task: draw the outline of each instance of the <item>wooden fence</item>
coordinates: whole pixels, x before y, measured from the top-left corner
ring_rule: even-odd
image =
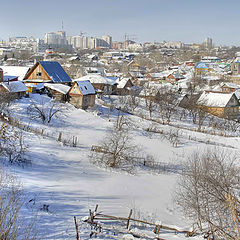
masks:
[[[0,120],[4,123],[8,124],[14,127],[16,127],[27,132],[35,133],[36,134],[47,137],[62,143],[67,146],[78,147],[80,147],[78,142],[78,138],[75,136],[69,136],[68,138],[64,137],[63,136],[62,132],[55,132],[47,131],[46,129],[42,128],[38,128],[30,126],[30,124],[25,124],[21,122],[17,119],[9,116],[1,115],[0,116]]]
[[[128,234],[127,233],[139,238],[142,237],[139,233],[130,230],[130,223],[140,223],[144,225],[144,226],[153,227],[153,231],[155,235],[153,239],[163,240],[167,240],[160,237],[159,236],[161,230],[164,230],[172,232],[176,234],[177,233],[186,234],[186,236],[190,237],[195,235],[195,232],[193,231],[184,230],[180,229],[170,226],[164,225],[160,223],[154,223],[149,221],[138,219],[132,217],[133,212],[132,208],[130,211],[128,216],[126,217],[122,217],[104,214],[102,212],[98,212],[98,205],[96,205],[95,209],[93,212],[90,208],[89,211],[89,217],[88,217],[84,220],[83,221],[91,225],[92,230],[90,234],[90,237],[95,234],[101,233],[104,227],[104,225],[99,221],[102,221],[102,223],[109,221],[110,222],[120,222],[125,223],[125,230],[122,229],[120,232],[124,234]],[[79,240],[78,224],[75,216],[74,219],[76,231],[77,240]],[[112,229],[108,229],[106,230],[110,230]]]

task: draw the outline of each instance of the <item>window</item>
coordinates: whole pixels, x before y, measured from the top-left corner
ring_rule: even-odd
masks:
[[[36,76],[41,77],[41,72],[37,72]]]

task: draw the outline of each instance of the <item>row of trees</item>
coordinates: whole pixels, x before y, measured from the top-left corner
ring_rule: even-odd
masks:
[[[143,98],[139,98],[135,92],[127,96],[123,96],[120,98],[120,102],[122,109],[126,111],[133,112],[138,108],[143,107],[143,101],[140,99],[144,99],[145,106],[144,107],[148,113],[150,120],[154,117],[161,120],[162,124],[170,124],[174,118],[176,119],[183,120],[190,116],[192,122],[198,126],[198,130],[200,131],[205,121],[210,115],[202,108],[197,105],[196,100],[196,96],[194,96],[188,100],[183,109],[179,108],[179,95],[177,91],[163,87],[157,91],[146,86],[143,90],[144,95]],[[151,93],[152,90],[155,93]]]

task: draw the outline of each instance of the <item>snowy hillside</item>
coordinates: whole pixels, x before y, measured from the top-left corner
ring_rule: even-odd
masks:
[[[105,107],[97,105],[103,114],[98,115],[99,110],[85,112],[65,103],[61,114],[45,126],[39,119],[30,119],[27,109],[32,100],[38,103],[49,102],[49,97],[37,95],[31,95],[31,97],[18,100],[11,106],[12,115],[24,123],[43,130],[50,136],[43,136],[25,132],[25,142],[28,146],[27,158],[31,160],[33,164],[23,167],[10,165],[9,170],[17,175],[21,179],[26,197],[26,203],[23,208],[25,216],[37,214],[37,223],[38,235],[40,239],[75,239],[75,230],[73,216],[77,216],[79,220],[89,214],[89,208],[94,208],[97,203],[101,211],[108,214],[127,217],[130,209],[133,209],[136,217],[147,217],[154,222],[158,220],[164,224],[181,228],[192,228],[191,224],[178,209],[173,200],[178,176],[178,168],[175,173],[166,171],[160,173],[138,168],[134,176],[120,171],[112,171],[92,165],[88,158],[92,145],[97,145],[99,141],[103,139],[112,127],[118,111],[110,111],[110,122],[107,117],[109,110]],[[215,148],[220,146],[229,151],[237,151],[239,147],[239,139],[209,136],[205,134],[185,130],[181,130],[178,147],[174,147],[167,139],[156,133],[149,134],[146,130],[152,123],[134,116],[130,116],[132,123],[132,131],[135,143],[140,146],[144,151],[153,155],[156,161],[169,163],[179,167],[191,152],[207,148]],[[57,140],[61,131],[62,137],[68,139],[71,143],[72,136],[77,137],[77,147],[72,147],[68,144],[64,145]],[[80,223],[79,229],[81,239],[89,239],[89,226],[85,223]],[[166,239],[186,239],[184,235],[164,232],[160,236]],[[174,127],[157,124],[155,125],[165,131],[171,131]],[[122,236],[109,236],[108,239],[122,239]],[[49,205],[48,210],[44,209],[43,205]],[[202,239],[200,236],[187,239]]]

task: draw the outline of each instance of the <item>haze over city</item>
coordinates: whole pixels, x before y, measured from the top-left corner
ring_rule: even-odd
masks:
[[[217,44],[239,45],[240,33],[236,32],[239,26],[239,21],[238,17],[239,13],[240,2],[236,0],[230,0],[226,5],[226,1],[220,0],[221,1],[213,0],[209,1],[171,0],[167,1],[157,0],[133,0],[129,1],[125,0],[120,1],[102,0],[81,1],[71,0],[50,0],[52,1],[43,0],[38,3],[28,0],[12,0],[8,1],[1,1],[1,10],[0,21],[5,24],[1,24],[1,33],[0,38],[5,40],[11,36],[32,36],[41,38],[48,32],[61,30],[63,20],[64,28],[68,35],[77,35],[82,31],[91,36],[99,36],[108,34],[112,36],[114,40],[123,41],[125,33],[137,35],[137,42],[157,41],[161,41],[165,40],[169,41],[196,42],[202,42],[206,36],[213,38]]]
[[[240,63],[239,0],[201,0],[39,0],[2,0],[0,7],[0,239],[15,240],[86,240],[93,239],[126,240],[240,240]]]

